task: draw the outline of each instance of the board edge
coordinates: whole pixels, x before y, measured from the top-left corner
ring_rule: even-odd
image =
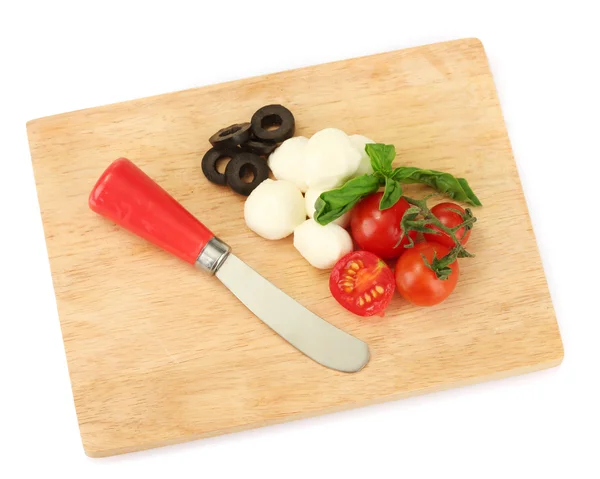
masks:
[[[379,404],[390,403],[413,397],[423,396],[434,393],[452,390],[524,375],[558,367],[563,362],[564,352],[561,341],[558,348],[555,352],[556,356],[548,360],[532,365],[519,367],[493,373],[489,375],[471,378],[452,383],[433,386],[419,390],[415,390],[405,393],[400,393],[365,401],[333,407],[307,413],[301,413],[263,422],[256,422],[219,430],[214,432],[196,434],[189,436],[184,436],[169,440],[153,442],[134,446],[128,446],[113,448],[95,448],[90,446],[82,435],[82,443],[85,454],[92,459],[99,459],[140,452],[213,438],[302,420],[343,412],[350,411]]]
[[[217,83],[209,83],[179,90],[175,90],[142,97],[132,98],[126,100],[91,106],[44,116],[36,118],[26,121],[26,129],[28,130],[39,123],[51,120],[56,120],[74,114],[84,113],[103,108],[111,108],[131,102],[149,100],[154,100],[166,95],[181,94],[189,93],[196,90],[211,87],[221,86],[226,87],[241,81],[255,80],[267,76],[275,75],[283,73],[292,73],[312,68],[340,64],[347,62],[370,58],[401,52],[407,52],[425,47],[465,43],[469,43],[474,44],[485,52],[482,41],[476,37],[462,37],[449,40],[421,44],[408,47],[381,51],[338,60],[326,61],[298,67],[261,73],[259,74],[232,79]]]

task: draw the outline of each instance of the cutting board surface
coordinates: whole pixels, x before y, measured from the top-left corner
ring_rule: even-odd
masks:
[[[89,456],[106,456],[231,432],[536,370],[560,364],[563,354],[561,339],[485,50],[477,39],[466,39],[327,64],[32,120],[27,126],[54,287],[83,445]],[[328,289],[328,272],[313,269],[293,248],[291,238],[271,243],[251,233],[243,222],[243,198],[207,182],[199,165],[210,135],[225,125],[248,120],[256,109],[271,102],[289,106],[296,118],[298,135],[308,136],[325,127],[335,127],[397,146],[396,164],[443,170],[467,178],[485,206],[474,210],[479,219],[468,246],[477,258],[461,260],[461,277],[455,293],[443,304],[429,308],[412,307],[396,295],[385,318],[360,319],[336,304]],[[131,159],[231,246],[238,256],[295,299],[335,325],[369,343],[372,357],[365,370],[347,375],[321,367],[293,348],[258,320],[217,281],[89,211],[86,199],[96,180],[109,163],[121,156]],[[417,196],[429,190],[417,187],[407,191]]]

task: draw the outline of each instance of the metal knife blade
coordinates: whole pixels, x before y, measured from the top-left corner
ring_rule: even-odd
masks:
[[[253,313],[267,325],[301,352],[318,363],[329,368],[344,372],[358,372],[368,363],[370,356],[368,345],[357,338],[339,329],[308,310],[275,286],[234,255],[230,253],[216,272],[216,277]]]

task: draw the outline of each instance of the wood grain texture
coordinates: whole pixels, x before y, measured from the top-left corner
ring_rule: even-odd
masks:
[[[554,366],[563,359],[562,343],[511,148],[484,49],[478,40],[467,39],[344,61],[42,118],[28,123],[31,152],[61,325],[82,439],[86,454],[97,457],[138,450],[286,421]],[[201,172],[200,159],[209,146],[207,138],[223,125],[248,120],[257,107],[280,102],[295,112],[298,135],[310,135],[327,126],[397,145],[397,164],[445,170],[467,178],[484,205],[469,245],[477,258],[461,261],[461,278],[456,291],[444,304],[427,309],[412,307],[396,296],[385,318],[359,319],[339,307],[327,290],[328,273],[312,269],[293,248],[291,238],[271,243],[252,234],[243,223],[243,200],[227,189],[208,184]],[[87,197],[96,179],[111,161],[121,156],[131,159],[231,246],[237,255],[306,307],[370,344],[372,359],[364,370],[351,376],[321,367],[295,350],[247,311],[219,282],[124,231],[88,210]],[[424,190],[414,186],[407,191],[415,195]]]

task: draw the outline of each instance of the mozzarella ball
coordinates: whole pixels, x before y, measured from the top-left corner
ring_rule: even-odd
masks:
[[[348,253],[352,251],[353,247],[352,239],[347,231],[340,226],[332,223],[324,226],[318,224],[312,218],[304,222],[294,230],[294,246],[305,259],[313,266],[320,269],[327,269],[332,268],[339,259]]]
[[[247,226],[261,237],[272,240],[282,239],[290,235],[306,218],[306,213],[302,194],[295,184],[288,181],[266,179],[247,197],[244,207],[244,215]]]
[[[303,193],[308,189],[306,182],[306,147],[308,143],[308,138],[301,136],[290,138],[282,143],[269,157],[268,162],[269,166],[275,177],[279,180],[285,180],[293,182]]]
[[[327,128],[316,133],[309,139],[306,148],[306,182],[309,188],[320,188],[326,190],[333,189],[340,186],[356,172],[361,159],[361,154],[343,131],[333,128]]]
[[[360,135],[351,135],[349,138],[352,143],[355,147],[361,154],[361,158],[357,169],[353,176],[360,176],[365,174],[369,174],[373,173],[373,169],[371,165],[370,157],[366,154],[365,148],[366,144],[375,143],[374,141],[364,136]]]

